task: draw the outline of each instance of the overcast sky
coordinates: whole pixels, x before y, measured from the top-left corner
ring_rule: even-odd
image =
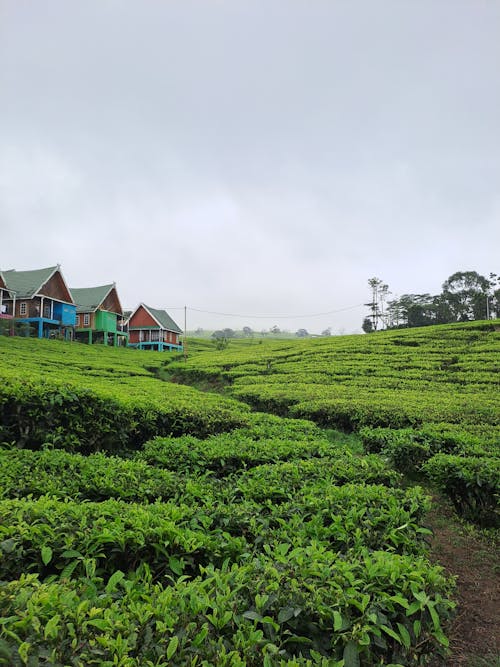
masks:
[[[80,287],[116,282],[123,306],[133,308],[140,302],[166,309],[182,324],[184,305],[200,310],[242,314],[242,319],[189,311],[188,327],[304,328],[317,333],[330,325],[334,333],[359,331],[369,297],[367,279],[376,275],[388,283],[392,293],[439,292],[443,281],[458,269],[487,273],[500,270],[500,0],[84,0],[0,0],[0,269],[35,269],[60,263],[69,286]],[[278,315],[311,315],[284,320]]]

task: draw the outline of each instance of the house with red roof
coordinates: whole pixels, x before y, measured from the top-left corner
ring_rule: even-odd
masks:
[[[180,337],[182,331],[165,310],[151,308],[142,302],[132,313],[128,320],[129,346],[140,349],[146,349],[159,351],[172,350],[182,351],[183,349]]]

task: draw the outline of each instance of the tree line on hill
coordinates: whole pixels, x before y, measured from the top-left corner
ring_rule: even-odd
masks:
[[[244,326],[241,330],[235,330],[231,328],[220,329],[213,331],[204,329],[199,327],[190,333],[197,338],[208,338],[215,342],[217,348],[224,348],[231,339],[251,339],[255,337],[262,338],[266,337],[287,339],[294,338],[306,338],[314,335],[304,328],[300,328],[296,331],[292,332],[286,329],[282,329],[276,325],[270,328],[257,331],[248,326]],[[331,327],[322,331],[321,336],[328,336],[332,335]]]
[[[424,294],[406,294],[389,300],[389,286],[380,279],[375,277],[368,280],[371,293],[371,301],[365,304],[369,309],[369,313],[363,320],[362,328],[365,333],[383,329],[418,327],[427,325],[489,319],[500,316],[500,275],[491,272],[487,278],[474,271],[458,271],[450,276],[443,284],[441,293],[436,295]]]

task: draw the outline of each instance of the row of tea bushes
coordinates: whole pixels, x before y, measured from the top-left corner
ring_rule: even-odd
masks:
[[[168,366],[169,372],[182,379],[210,377],[227,383],[231,394],[258,409],[272,411],[277,414],[311,419],[322,425],[356,430],[364,426],[401,428],[435,422],[482,425],[487,424],[500,425],[497,358],[500,351],[500,336],[493,322],[475,322],[417,329],[378,332],[367,336],[338,336],[304,341],[237,345],[217,353],[200,353],[183,365],[175,361]]]
[[[345,561],[320,545],[312,544],[304,548],[289,549],[285,544],[243,564],[201,567],[200,576],[190,579],[180,577],[166,586],[160,581],[155,584],[146,565],[126,575],[119,569],[106,581],[98,577],[42,583],[35,575],[23,575],[0,589],[0,662],[11,665],[69,664],[131,667],[179,665],[288,666],[355,667],[373,665],[420,665],[426,656],[436,656],[448,644],[441,625],[448,619],[454,605],[448,599],[449,585],[439,568],[430,566],[426,560],[376,552]]]
[[[136,458],[162,468],[179,472],[211,472],[219,478],[240,470],[251,468],[265,464],[271,464],[286,461],[296,461],[300,459],[315,459],[331,455],[335,457],[349,453],[347,449],[335,445],[322,438],[313,441],[287,440],[277,438],[258,440],[248,437],[243,437],[238,429],[229,434],[214,436],[203,440],[189,436],[178,438],[156,438],[145,443],[143,448],[136,454]]]
[[[242,474],[232,477],[233,496],[249,499],[260,502],[269,501],[276,503],[293,498],[303,486],[316,483],[325,489],[333,485],[337,486],[352,482],[373,484],[396,485],[400,480],[400,474],[388,467],[385,461],[377,455],[370,455],[360,457],[346,454],[328,458],[281,462],[257,466]]]
[[[225,559],[238,560],[246,551],[246,541],[238,537],[233,537],[217,528],[211,529],[206,527],[194,529],[189,527],[190,511],[181,505],[166,503],[142,505],[113,500],[98,503],[86,502],[61,501],[41,496],[38,500],[18,499],[0,501],[0,580],[17,579],[23,572],[37,572],[44,576],[82,574],[91,569],[92,573],[109,576],[117,569],[125,570],[134,569],[142,562],[147,562],[156,575],[198,574],[200,564],[221,564]]]
[[[186,387],[177,387],[142,377],[134,378],[133,389],[122,381],[114,387],[94,381],[90,390],[73,380],[65,382],[54,380],[17,380],[17,373],[2,368],[0,388],[0,441],[12,443],[19,447],[39,448],[46,443],[73,451],[89,453],[99,450],[119,451],[125,448],[138,448],[148,439],[156,435],[178,435],[189,433],[199,437],[230,430],[247,424],[248,408],[232,400],[204,394]]]
[[[323,482],[305,484],[297,490],[293,497],[278,503],[273,500],[235,499],[230,479],[225,487],[215,487],[211,496],[207,494],[202,498],[190,524],[195,527],[201,524],[219,528],[235,537],[243,536],[254,551],[264,548],[268,545],[284,543],[299,545],[322,542],[338,554],[365,549],[376,550],[382,549],[403,554],[422,554],[427,552],[430,531],[421,525],[429,508],[429,500],[419,488],[403,489],[386,487],[381,485],[349,484],[339,487]]]
[[[20,498],[30,496],[36,498],[43,495],[49,495],[56,498],[71,498],[75,500],[100,501],[113,498],[129,501],[145,502],[171,498],[177,495],[182,487],[181,480],[171,472],[150,466],[144,462],[128,460],[115,456],[107,456],[103,453],[98,453],[87,456],[72,454],[63,450],[37,450],[0,450],[0,467],[2,471],[0,478],[0,498]]]
[[[500,528],[500,459],[491,457],[468,457],[438,454],[431,458],[423,465],[422,470],[441,492],[449,497],[458,513],[468,520],[486,527]]]
[[[389,458],[397,468],[406,472],[417,471],[423,462],[438,453],[472,456],[498,456],[500,445],[500,426],[485,425],[474,428],[461,425],[436,423],[423,425],[417,428],[396,429],[392,428],[379,428],[363,427],[359,433],[364,447],[367,452],[380,453]]]
[[[369,451],[378,452],[389,460],[391,464],[404,473],[423,474],[443,493],[448,496],[458,513],[468,520],[486,527],[500,527],[499,499],[500,495],[500,460],[498,456],[500,440],[500,429],[496,427],[483,427],[477,434],[472,434],[466,429],[447,424],[427,425],[419,429],[364,428],[359,432],[365,447]]]
[[[6,576],[21,570],[59,572],[70,566],[82,568],[90,558],[101,568],[113,567],[118,561],[121,568],[147,558],[154,571],[165,568],[165,558],[192,559],[192,550],[187,549],[185,541],[176,542],[179,531],[186,529],[186,535],[202,534],[201,546],[207,536],[217,535],[221,544],[232,544],[233,557],[260,550],[264,544],[287,543],[301,545],[314,541],[327,543],[331,550],[345,553],[364,548],[375,550],[383,548],[400,553],[425,553],[429,531],[421,525],[429,506],[428,500],[419,489],[391,489],[379,485],[349,484],[341,488],[322,483],[303,485],[294,498],[277,504],[271,501],[261,502],[251,499],[234,500],[230,483],[224,488],[214,488],[208,483],[199,482],[199,498],[189,489],[174,502],[137,505],[116,501],[76,503],[67,498],[63,502],[50,498],[5,500],[0,502],[0,516],[5,524],[0,529],[0,573]],[[244,538],[244,543],[232,542],[232,538]],[[44,556],[44,549],[49,548],[48,556]],[[165,551],[171,543],[173,551]]]

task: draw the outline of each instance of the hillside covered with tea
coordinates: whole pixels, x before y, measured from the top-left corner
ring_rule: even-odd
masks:
[[[368,667],[379,665],[417,666],[448,651],[447,625],[455,613],[453,580],[429,559],[428,495],[419,485],[403,483],[408,474],[442,489],[468,521],[491,528],[498,525],[500,405],[498,395],[499,333],[494,322],[301,341],[237,341],[223,351],[193,342],[187,362],[169,354],[0,336],[0,460],[3,472],[0,483],[0,665],[121,665],[125,667],[181,665]]]

